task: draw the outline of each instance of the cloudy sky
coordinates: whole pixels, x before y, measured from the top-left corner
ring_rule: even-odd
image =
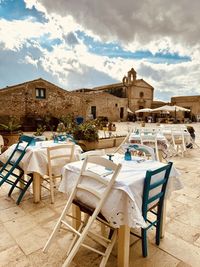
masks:
[[[180,95],[195,95],[200,94],[200,23],[199,16],[200,0],[152,0],[39,0],[0,0],[0,88],[34,79],[41,77],[54,83],[65,89],[70,90],[81,88],[90,88],[120,81],[130,68],[134,68],[137,73],[137,78],[142,78],[155,88],[155,99],[169,101],[171,96]]]

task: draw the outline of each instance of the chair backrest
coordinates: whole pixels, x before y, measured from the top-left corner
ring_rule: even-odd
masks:
[[[140,138],[141,144],[153,147],[154,148],[157,160],[159,160],[158,144],[157,135],[157,133],[156,132],[152,132],[150,133],[149,131],[149,134],[140,133]]]
[[[124,150],[123,145],[129,142],[129,138],[131,134],[131,132],[129,132],[119,146],[115,149],[113,153],[119,152],[117,153],[124,152]]]
[[[79,157],[80,160],[84,160],[87,156],[104,156],[105,154],[105,150],[103,149],[99,150],[93,150],[85,152],[80,154]]]
[[[172,139],[174,146],[178,144],[181,144],[183,147],[185,151],[186,149],[184,134],[184,130],[182,129],[176,130],[178,129],[172,129]]]
[[[29,146],[34,139],[34,137],[22,135],[19,139],[19,140],[12,153],[5,164],[3,166],[1,170],[1,172],[6,169],[9,164],[12,163],[12,166],[10,170],[9,169],[10,173],[11,173],[19,163],[25,154],[26,152],[27,147]]]
[[[97,156],[89,156],[85,158],[82,166],[79,177],[77,181],[75,190],[73,192],[70,197],[71,200],[75,199],[79,199],[81,193],[85,193],[85,196],[89,197],[91,194],[97,200],[90,203],[92,208],[96,209],[93,214],[95,216],[98,214],[109,193],[121,168],[121,164],[116,164],[109,160],[105,158]],[[106,171],[109,175],[109,177],[102,174],[102,170],[105,174]]]
[[[75,145],[71,143],[69,144],[63,144],[50,147],[47,147],[47,151],[48,167],[48,173],[49,175],[60,176],[61,174],[62,167],[73,160],[74,156]]]
[[[143,153],[145,157],[149,157],[149,156],[153,159],[151,160],[156,160],[156,157],[154,149],[148,146],[136,143],[131,143],[129,146],[129,148],[142,153],[142,155]]]
[[[165,195],[167,185],[172,165],[172,162],[170,162],[165,166],[152,171],[147,171],[144,183],[143,194],[142,214],[145,220],[147,219],[147,212],[152,206],[157,205],[161,210],[162,208],[163,202]]]

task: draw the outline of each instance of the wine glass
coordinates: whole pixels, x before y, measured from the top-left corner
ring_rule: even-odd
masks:
[[[109,160],[113,161],[112,158],[114,155],[115,154],[109,153],[105,154],[107,155]]]

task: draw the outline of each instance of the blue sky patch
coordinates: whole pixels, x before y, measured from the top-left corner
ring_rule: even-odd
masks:
[[[24,20],[28,18],[30,18],[36,21],[38,21],[42,23],[47,21],[43,13],[35,9],[35,7],[34,7],[31,9],[26,8],[25,4],[23,0],[2,0],[4,1],[0,2],[0,18],[4,18],[4,19],[12,21],[13,20]]]
[[[50,52],[55,48],[53,47],[62,43],[62,42],[59,38],[51,39],[50,38],[50,34],[46,34],[44,35],[38,39],[35,39],[40,43],[41,47],[46,49]]]
[[[145,59],[150,62],[155,63],[163,63],[174,64],[182,62],[187,62],[191,60],[190,57],[186,56],[181,56],[176,53],[172,54],[167,52],[163,53],[159,53],[153,54],[149,51],[139,51],[133,52],[126,50],[124,50],[120,44],[114,42],[112,43],[103,43],[99,41],[94,40],[93,38],[80,31],[76,31],[77,35],[84,43],[89,48],[89,52],[102,56],[106,56],[112,58],[116,58],[118,57],[126,59],[134,59],[138,60]]]

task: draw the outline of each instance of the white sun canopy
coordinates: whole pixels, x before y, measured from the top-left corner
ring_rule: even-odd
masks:
[[[189,112],[190,110],[191,109],[186,109],[186,108],[174,105],[175,106],[165,105],[163,106],[152,110],[153,112],[158,111],[168,111],[170,112],[183,111]]]
[[[135,112],[131,111],[128,107],[127,110],[127,112],[129,113],[133,113]]]
[[[153,110],[149,108],[144,108],[142,109],[136,110],[135,113],[146,112],[152,112]]]

